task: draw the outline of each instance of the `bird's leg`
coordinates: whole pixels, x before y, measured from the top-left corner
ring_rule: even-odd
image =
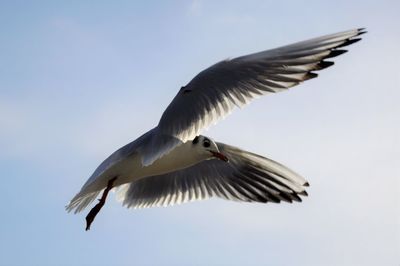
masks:
[[[103,192],[102,196],[99,200],[99,201],[90,211],[86,217],[86,231],[91,229],[90,228],[90,227],[96,216],[99,212],[103,206],[105,204],[108,193],[113,187],[113,184],[117,177],[113,177],[115,178],[109,180],[107,186]]]

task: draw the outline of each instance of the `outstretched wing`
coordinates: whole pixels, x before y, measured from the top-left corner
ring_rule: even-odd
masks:
[[[173,205],[190,201],[209,198],[215,196],[231,200],[253,202],[262,202],[301,201],[300,195],[307,195],[305,188],[308,184],[306,180],[286,167],[274,161],[252,153],[221,143],[217,143],[219,150],[229,158],[229,163],[214,159],[201,162],[191,167],[174,172],[162,175],[147,177],[123,186],[118,195],[119,199],[128,207],[136,208]]]
[[[241,106],[246,104],[257,96],[281,91],[297,85],[301,82],[318,76],[314,72],[333,65],[333,62],[324,60],[339,55],[347,51],[340,48],[361,40],[357,36],[365,33],[364,29],[356,29],[347,31],[312,39],[282,47],[232,59],[220,62],[202,71],[180,90],[163,114],[159,122],[158,128],[161,133],[173,136],[185,143],[201,133],[202,129],[206,128],[231,112],[235,106]]]

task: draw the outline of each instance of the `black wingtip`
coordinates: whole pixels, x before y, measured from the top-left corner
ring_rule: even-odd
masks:
[[[308,182],[305,182],[303,185],[303,186],[308,187],[310,186]]]
[[[364,34],[368,32],[366,29],[367,28],[358,28],[357,31],[358,31],[358,35],[360,35]]]
[[[294,200],[298,202],[302,202],[302,199],[295,193],[290,194],[292,195],[293,199]]]
[[[309,72],[304,76],[303,81],[311,79],[318,77],[318,74],[313,72]]]
[[[361,40],[361,38],[353,38],[355,39],[350,39],[348,40],[344,43],[336,47],[337,48],[344,47],[352,44],[357,42]]]
[[[331,50],[331,53],[327,56],[324,58],[330,58],[338,56],[347,52],[349,51],[347,50],[338,50],[334,49],[336,50]]]
[[[333,63],[335,62],[329,61],[322,61],[318,63],[316,69],[314,70],[321,70],[329,67],[335,64]]]
[[[308,196],[308,194],[305,190],[299,193],[297,193],[303,196]]]
[[[291,197],[286,193],[284,192],[280,192],[279,195],[282,199],[284,201],[288,203],[292,203],[293,201]]]

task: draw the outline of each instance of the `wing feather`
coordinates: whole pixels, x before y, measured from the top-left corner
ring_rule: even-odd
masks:
[[[253,99],[265,94],[282,91],[294,86],[306,80],[317,77],[313,71],[321,70],[334,64],[324,59],[335,57],[347,51],[338,49],[356,42],[361,39],[356,37],[365,33],[364,29],[355,29],[347,31],[320,37],[289,45],[220,62],[201,72],[180,90],[163,114],[158,125],[159,130],[164,134],[173,136],[184,143],[198,135],[205,129],[230,113],[236,106],[241,107],[247,104]]]
[[[128,185],[128,188],[122,189],[118,198],[122,201],[125,206],[135,208],[172,205],[197,200],[201,200],[215,196],[229,200],[253,202],[273,202],[278,203],[282,201],[290,202],[295,201],[302,201],[298,195],[307,195],[304,188],[308,184],[306,180],[286,167],[274,161],[258,155],[221,143],[217,143],[219,150],[223,153],[230,159],[229,163],[224,162],[217,160],[207,160],[188,168],[171,173],[156,176],[146,177]]]

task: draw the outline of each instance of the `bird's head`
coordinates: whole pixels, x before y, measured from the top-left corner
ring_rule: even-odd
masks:
[[[193,147],[200,155],[205,157],[205,159],[214,159],[216,158],[223,161],[228,162],[229,160],[224,154],[220,152],[216,143],[211,139],[207,137],[201,135],[196,137],[192,140],[192,145]]]

